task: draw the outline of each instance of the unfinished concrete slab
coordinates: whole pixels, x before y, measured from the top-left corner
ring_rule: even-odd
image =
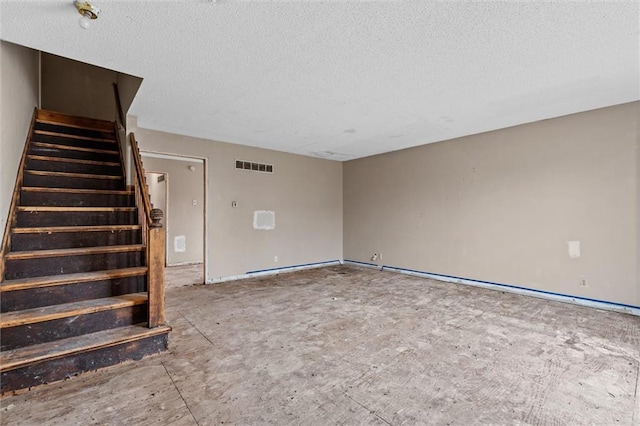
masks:
[[[174,288],[167,292],[167,317],[172,329],[168,354],[83,375],[0,400],[2,424],[118,424],[155,425],[300,424],[304,425],[349,424],[460,424],[563,424],[640,425],[640,318],[632,316],[528,297],[367,269],[339,266],[214,285]]]

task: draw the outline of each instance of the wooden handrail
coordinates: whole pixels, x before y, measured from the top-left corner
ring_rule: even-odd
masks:
[[[139,221],[143,228],[143,243],[146,247],[146,255],[148,270],[147,278],[148,308],[148,326],[152,328],[165,324],[164,307],[164,276],[165,254],[165,233],[161,222],[163,215],[162,210],[152,208],[139,148],[134,134],[130,132],[129,137],[133,159],[133,179],[136,201],[139,211]]]
[[[129,138],[133,159],[133,169],[134,179],[139,187],[142,198],[142,201],[145,213],[149,222],[151,222],[151,209],[152,209],[147,187],[145,181],[144,170],[138,145],[133,132],[129,134]]]
[[[148,312],[148,327],[153,328],[165,324],[164,305],[164,277],[165,255],[165,233],[161,222],[163,215],[162,210],[152,208],[139,148],[134,133],[129,133],[129,139],[133,160],[132,179],[139,219],[139,223],[142,227],[142,243],[146,246],[147,278]],[[115,131],[122,160],[124,174],[124,157],[120,137],[120,131],[126,134],[125,116],[123,111],[117,83],[113,83],[114,94],[116,106],[116,112]]]
[[[5,260],[5,256],[8,252],[11,244],[10,234],[12,228],[15,224],[16,218],[16,207],[19,202],[20,192],[22,188],[24,167],[25,166],[29,145],[33,135],[35,121],[37,117],[38,110],[36,106],[34,110],[24,146],[22,156],[19,164],[13,193],[9,209],[2,242],[2,246],[0,249],[0,282],[4,281]]]

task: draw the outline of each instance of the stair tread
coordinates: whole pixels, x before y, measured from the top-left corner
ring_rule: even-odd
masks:
[[[110,154],[114,155],[118,154],[118,150],[107,150],[91,148],[80,147],[71,145],[66,145],[46,143],[42,142],[33,141],[29,144],[32,146],[39,147],[56,149],[61,150],[78,151],[95,153]]]
[[[170,326],[161,326],[147,329],[146,324],[140,324],[111,329],[46,343],[38,344],[6,351],[0,352],[0,372],[8,371],[47,360],[61,358],[68,355],[116,345],[171,332]]]
[[[65,133],[56,132],[41,130],[34,130],[34,133],[49,136],[62,137],[70,139],[87,140],[99,142],[114,143],[116,142],[114,138],[98,138],[86,136],[82,136]],[[66,124],[59,124],[62,126],[66,126]],[[49,124],[56,124],[54,123],[46,123]],[[98,128],[94,130],[99,130]],[[99,131],[104,131],[103,129]]]
[[[0,284],[0,292],[14,291],[40,287],[47,287],[74,283],[98,281],[109,279],[145,275],[147,271],[147,267],[133,267],[120,269],[57,275],[45,276],[25,278],[5,281]]]
[[[10,252],[5,255],[5,259],[18,259],[33,258],[56,257],[91,254],[142,251],[145,247],[143,244],[132,244],[130,245],[102,246],[95,247],[73,248],[58,249],[38,250],[28,251]]]
[[[10,231],[14,234],[50,233],[86,232],[116,231],[129,230],[136,230],[141,229],[141,225],[133,225],[90,225],[68,226],[29,227],[15,227]]]
[[[64,188],[42,187],[22,187],[22,191],[39,192],[56,192],[85,193],[89,193],[109,195],[133,195],[135,191],[131,190],[103,190],[93,189],[71,188]]]
[[[121,180],[124,178],[121,176],[97,174],[76,173],[70,172],[46,171],[39,170],[25,169],[23,172],[32,175],[44,176],[57,177],[82,178],[89,179],[98,179],[117,180]]]
[[[90,160],[80,159],[65,157],[59,157],[39,155],[35,155],[29,154],[27,158],[33,160],[57,162],[73,163],[93,165],[120,167],[120,163],[114,162],[110,162]]]
[[[76,302],[54,305],[0,314],[0,329],[42,322],[63,318],[82,315],[132,306],[146,303],[148,299],[146,291],[145,293],[134,293],[98,299],[93,299]]]
[[[92,130],[107,131],[113,131],[114,127],[114,123],[111,121],[78,116],[58,112],[44,109],[39,109],[37,114],[36,121],[39,122],[70,127],[81,128]]]
[[[114,212],[127,211],[132,212],[136,210],[136,207],[83,207],[61,206],[63,207],[55,206],[16,206],[18,211],[31,212],[99,212],[103,211],[108,212]]]

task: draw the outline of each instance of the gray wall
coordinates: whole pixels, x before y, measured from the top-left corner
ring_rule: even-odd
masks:
[[[250,271],[342,259],[342,164],[337,162],[165,133],[136,127],[134,120],[129,120],[128,129],[135,132],[142,150],[207,158],[207,228],[208,256],[206,260],[209,280],[243,274]],[[270,231],[253,229],[253,213],[257,210],[275,210],[276,228]],[[267,174],[236,170],[234,159],[240,159],[271,164],[276,168],[274,174]],[[236,201],[239,205],[233,209],[231,201]],[[278,255],[278,262],[273,261]]]
[[[38,51],[6,42],[0,40],[0,182],[0,231],[4,232],[5,227],[19,165],[34,109],[38,102],[39,80]]]
[[[120,98],[121,106],[126,117],[127,112],[128,112],[139,89],[142,83],[142,78],[137,77],[126,74],[121,73],[117,73],[116,80],[118,87],[119,94]]]
[[[501,283],[640,306],[638,177],[640,141],[638,127],[640,103],[636,102],[515,127],[348,162],[344,164],[344,259],[369,262],[374,252],[382,253],[380,264],[460,277]],[[568,255],[568,241],[581,241],[581,256],[573,259]]]
[[[42,79],[41,84],[42,108],[74,115],[112,121],[115,119],[115,101],[112,83],[117,82],[117,72],[50,54],[42,53]]]
[[[204,261],[204,204],[205,199],[204,188],[204,164],[178,160],[148,157],[143,155],[142,160],[146,172],[165,173],[167,177],[166,183],[168,190],[167,198],[168,204],[167,209],[162,205],[166,202],[159,197],[155,200],[163,204],[153,206],[164,210],[166,227],[167,253],[167,265],[173,265],[195,263],[200,263]],[[184,252],[176,251],[174,241],[175,237],[184,237],[186,242]],[[153,192],[157,189],[164,190],[166,186],[147,181],[150,191]],[[189,170],[190,166],[194,167],[194,171]],[[195,199],[196,205],[192,204]]]

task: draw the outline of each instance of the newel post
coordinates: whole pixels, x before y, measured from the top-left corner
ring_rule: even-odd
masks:
[[[150,328],[156,327],[165,323],[164,305],[164,277],[165,255],[165,233],[161,221],[163,217],[163,213],[161,209],[152,209],[150,213],[151,219],[149,226],[149,236],[147,244],[148,272],[148,300],[149,318],[148,323]]]

